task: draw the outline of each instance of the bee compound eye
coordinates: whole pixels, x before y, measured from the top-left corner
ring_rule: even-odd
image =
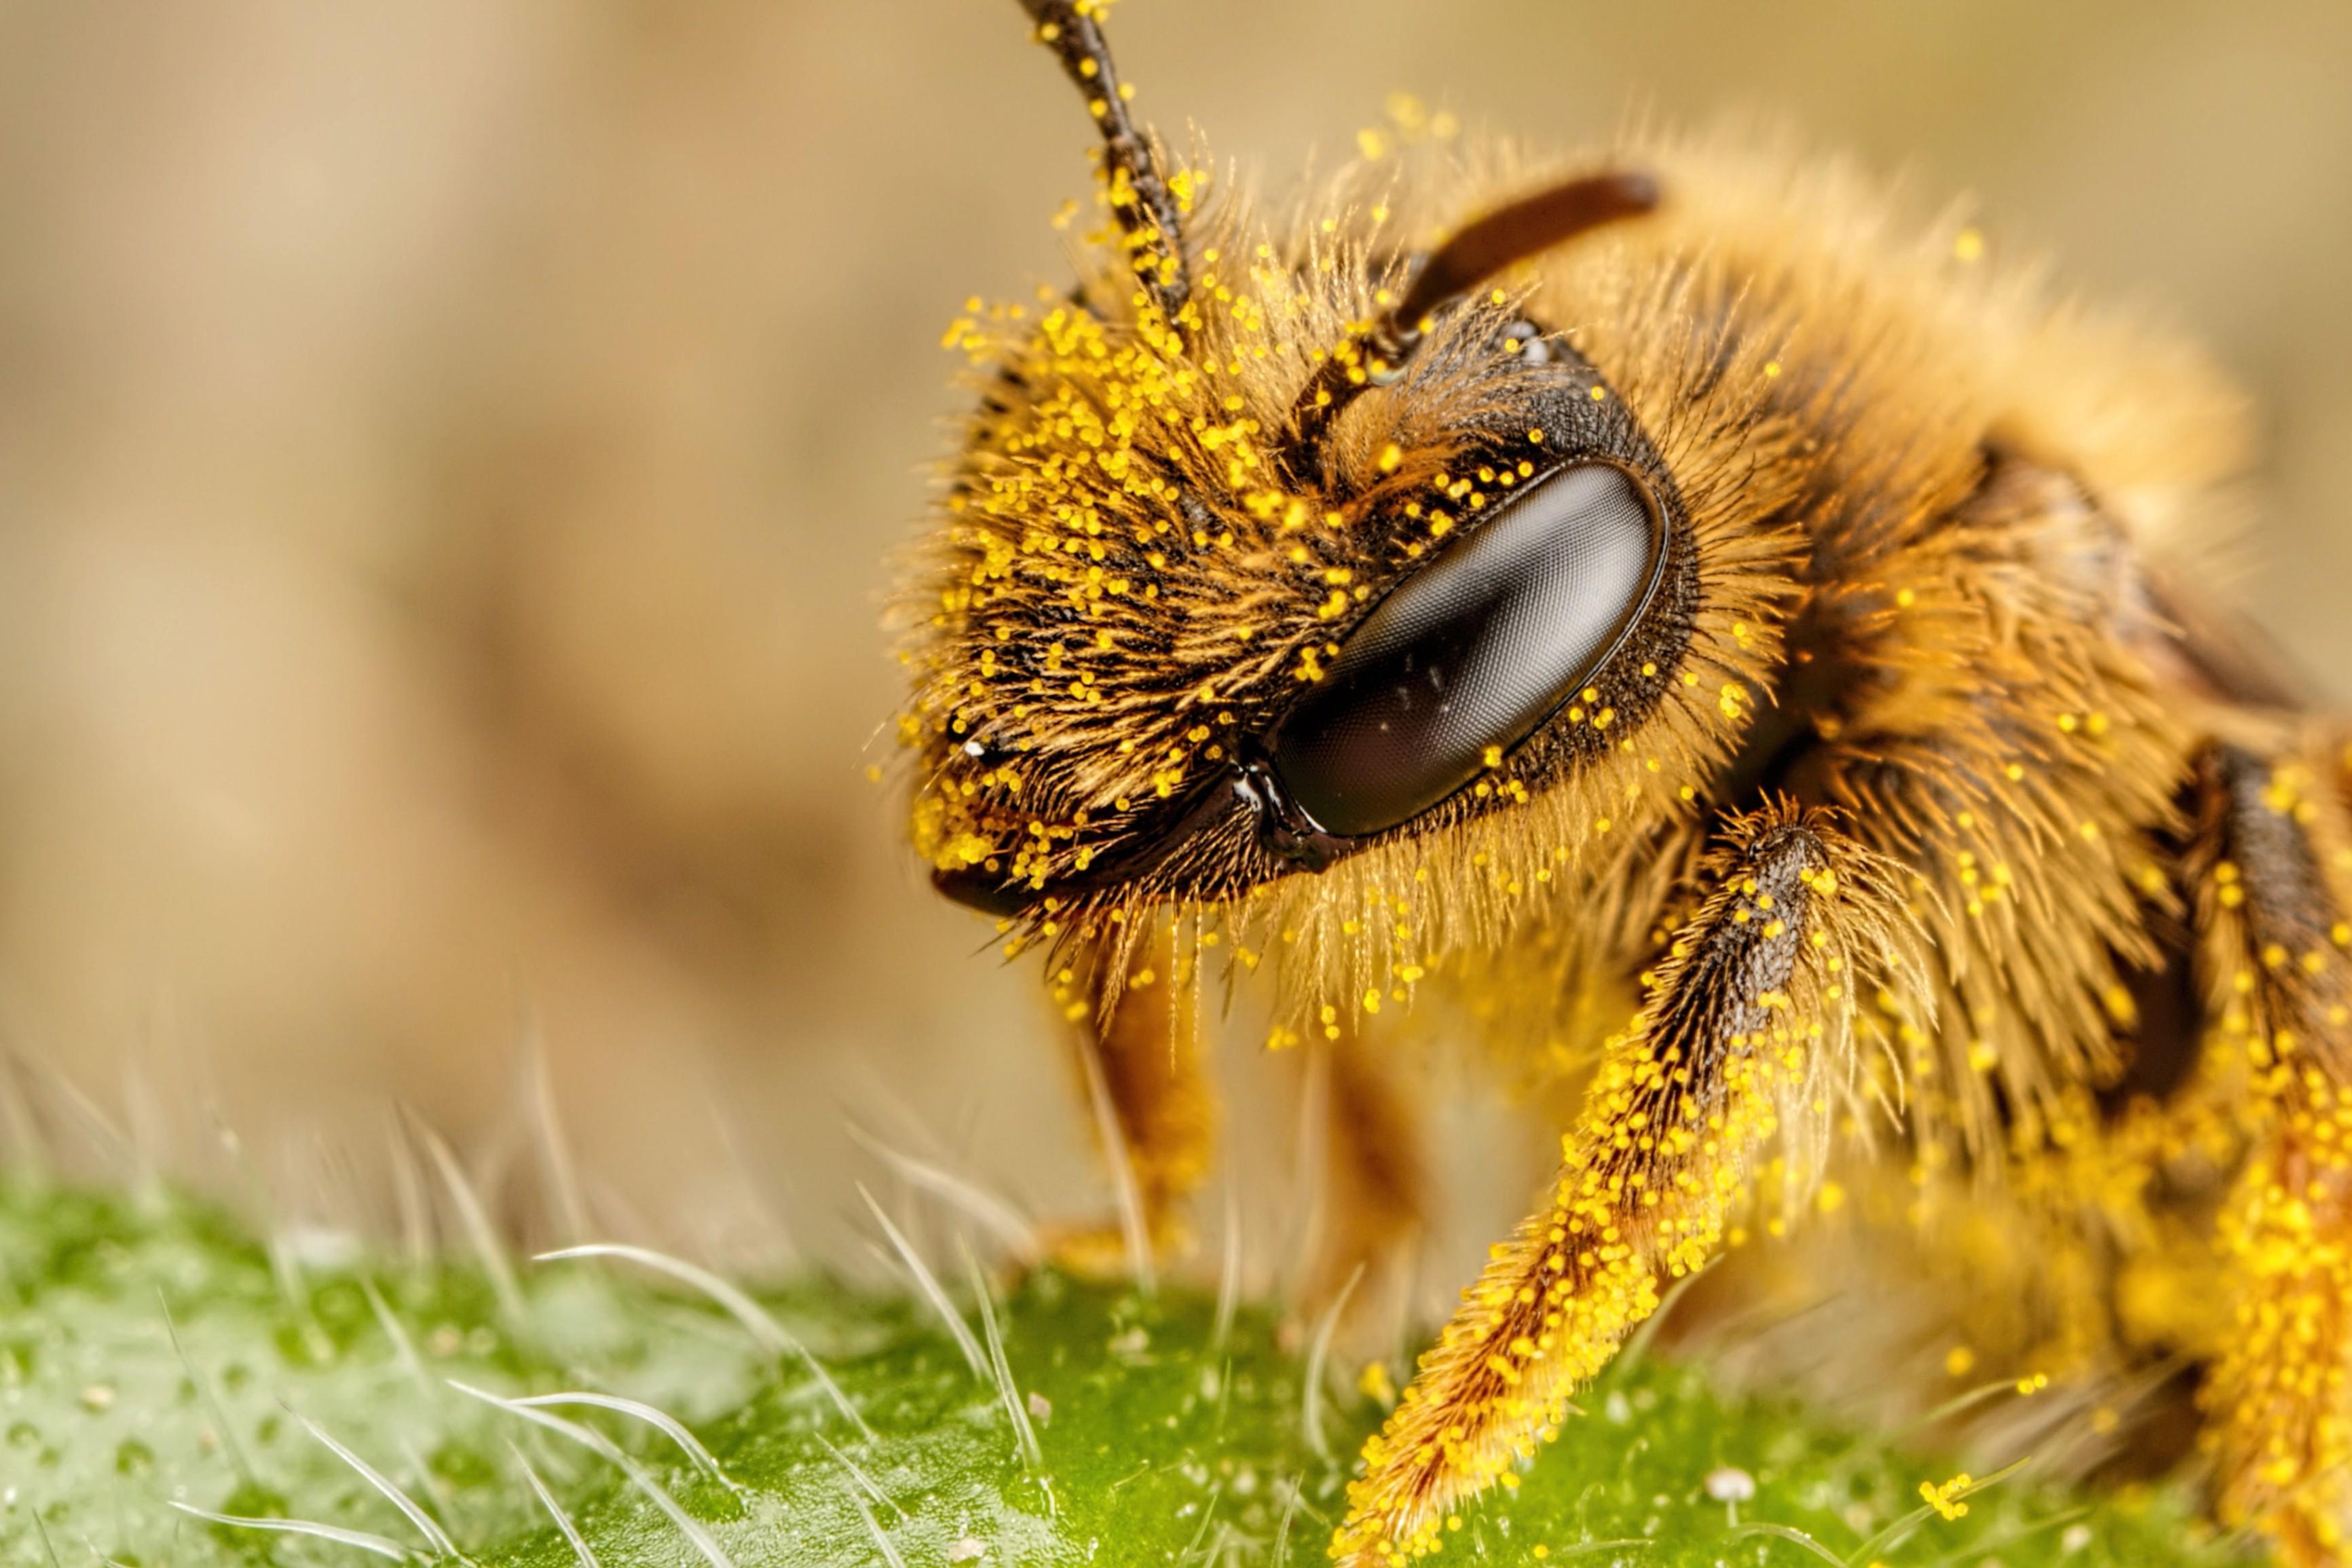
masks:
[[[1456,539],[1387,595],[1347,637],[1328,671],[1280,721],[1266,747],[1270,765],[1296,806],[1328,835],[1360,836],[1398,826],[1446,799],[1482,772],[1490,748],[1508,749],[1528,737],[1594,676],[1636,623],[1661,575],[1668,532],[1664,510],[1638,479],[1612,464],[1591,462],[1564,467],[1523,487],[1504,508]]]

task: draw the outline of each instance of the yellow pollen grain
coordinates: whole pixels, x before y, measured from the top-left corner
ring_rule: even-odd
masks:
[[[1941,1484],[1924,1481],[1919,1484],[1918,1495],[1933,1508],[1947,1521],[1956,1521],[1968,1513],[1969,1505],[1959,1500],[1973,1484],[1973,1479],[1964,1472]]]

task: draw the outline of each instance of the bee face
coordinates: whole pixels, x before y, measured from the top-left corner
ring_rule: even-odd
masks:
[[[1220,332],[1104,322],[1080,303],[1055,308],[1015,355],[967,455],[927,674],[940,738],[920,805],[940,888],[962,901],[1014,919],[1145,901],[1213,901],[1520,803],[1636,731],[1677,667],[1698,561],[1673,474],[1605,376],[1568,342],[1491,297],[1444,310],[1407,372],[1360,396],[1309,446],[1270,443],[1250,401],[1281,390]],[[1183,416],[1232,382],[1224,422]],[[1358,287],[1370,297],[1387,285],[1368,268]]]
[[[1255,231],[1231,207],[1192,224],[1190,248],[1169,246],[1148,203],[1098,273],[1034,323],[1016,307],[950,333],[992,375],[958,477],[906,734],[928,752],[915,828],[942,891],[1024,927],[1066,930],[1157,902],[1231,903],[1273,884],[1527,805],[1635,744],[1679,674],[1701,600],[1706,554],[1674,469],[1603,367],[1523,293],[1486,286],[1499,268],[1655,204],[1647,177],[1609,173],[1570,181],[1500,208],[1425,253],[1386,227],[1387,203],[1304,215],[1286,231]],[[1168,187],[1186,220],[1195,186],[1182,175]]]
[[[1043,6],[1039,31],[1086,90],[1105,136],[1107,226],[1082,254],[1075,289],[969,314],[948,335],[973,368],[979,398],[911,605],[913,698],[900,728],[919,763],[912,834],[943,893],[997,917],[1013,939],[1087,937],[1169,905],[1217,914],[1246,965],[1261,935],[1283,943],[1287,1013],[1403,994],[1441,954],[1489,943],[1524,918],[1531,899],[1612,875],[1622,846],[1689,820],[1778,653],[1789,531],[1775,517],[1800,481],[1784,420],[1759,419],[1766,349],[1709,335],[1727,300],[1644,283],[1631,226],[1660,202],[1650,177],[1612,169],[1548,183],[1437,155],[1358,200],[1340,195],[1269,224],[1189,168],[1164,179],[1123,111],[1086,7]],[[1592,277],[1565,287],[1559,255],[1585,256]]]

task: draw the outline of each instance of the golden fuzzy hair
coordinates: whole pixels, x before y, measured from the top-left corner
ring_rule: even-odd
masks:
[[[1223,963],[1278,973],[1274,1045],[1307,1040],[1348,1061],[1369,1016],[1437,984],[1500,1051],[1584,1086],[1556,1184],[1475,1286],[1366,1458],[1333,1553],[1361,1566],[1434,1551],[1449,1511],[1506,1473],[1674,1279],[1747,1233],[1738,1216],[1777,1196],[1786,1218],[1836,1159],[1919,1269],[2078,1391],[2200,1363],[2219,1511],[2263,1523],[2304,1563],[2333,1563],[2352,1503],[2352,1321],[2340,1303],[2352,1236],[2352,752],[2295,715],[2296,700],[2191,592],[2185,563],[2210,554],[2247,441],[2239,398],[2195,352],[2141,326],[2052,300],[2032,266],[2000,263],[1957,213],[1920,223],[1843,166],[1730,135],[1636,140],[1580,160],[1430,142],[1366,162],[1274,218],[1194,163],[1164,182],[1183,234],[1143,222],[1129,146],[1107,196],[1127,230],[1089,243],[1074,293],[969,314],[950,331],[981,396],[908,598],[915,841],[944,889],[998,913],[1009,952],[1048,942],[1057,993],[1102,1058],[1165,1061],[1118,1079],[1189,1106],[1188,1048],[1117,1012],[1119,988]],[[1385,603],[1528,489],[1596,462],[1616,467],[1663,519],[1654,585],[1580,689],[1402,821],[1349,836],[1298,827],[1265,760]],[[1602,169],[1654,174],[1657,210],[1543,249],[1414,323],[1391,320],[1458,237]],[[1203,1163],[1206,1114],[1170,1120],[1140,1096],[1115,1109],[1158,1204],[1175,1204]],[[1910,1144],[1901,1179],[1869,1165],[1874,1124]]]
[[[1074,297],[973,314],[950,333],[974,369],[983,401],[911,595],[916,694],[902,730],[920,758],[917,844],[943,869],[993,860],[1034,887],[1113,853],[1138,803],[1170,797],[1326,662],[1335,630],[1433,541],[1402,530],[1367,549],[1367,518],[1435,495],[1500,368],[1470,349],[1517,313],[1560,328],[1651,437],[1687,510],[1699,565],[1685,654],[1648,712],[1570,773],[1535,779],[1501,767],[1460,802],[1323,872],[1213,889],[1242,965],[1279,957],[1285,1029],[1406,997],[1421,978],[1565,922],[1590,946],[1596,904],[1612,910],[1612,963],[1656,924],[1655,900],[1622,897],[1632,865],[1676,864],[1696,842],[1707,788],[1777,690],[1785,623],[1810,584],[1880,595],[1875,569],[1927,535],[1977,487],[1988,442],[2032,452],[2164,524],[2229,472],[2243,443],[2235,397],[2184,349],[2046,302],[2035,288],[1971,255],[1957,219],[1909,230],[1858,175],[1771,148],[1669,140],[1613,148],[1605,158],[1539,163],[1502,146],[1441,147],[1345,171],[1326,193],[1273,224],[1243,195],[1197,202],[1186,239],[1200,279],[1176,334],[1139,306],[1120,245],[1102,243]],[[1400,258],[1502,195],[1595,163],[1654,168],[1670,197],[1660,215],[1546,256],[1441,326],[1404,384],[1356,401],[1334,432],[1330,498],[1286,489],[1269,448],[1316,363],[1397,283]],[[2169,778],[2157,758],[2092,769],[2122,823],[2159,817]],[[2129,939],[2137,863],[2086,867],[2099,918],[2074,947]],[[2073,1051],[2105,1026],[2028,975],[2026,1020]],[[1036,911],[1023,924],[1051,935],[1143,912],[1128,899]],[[1959,561],[1914,594],[1969,594],[2006,563]],[[1883,634],[1875,658],[1942,658],[1932,635]],[[2019,736],[1978,737],[1987,767],[2017,762]],[[2051,668],[2052,710],[2089,709]],[[1611,713],[1621,694],[1604,687],[1579,719]],[[2063,837],[2074,822],[2017,829]],[[1206,182],[1178,176],[1189,205]],[[2004,848],[2000,864],[2043,863]]]

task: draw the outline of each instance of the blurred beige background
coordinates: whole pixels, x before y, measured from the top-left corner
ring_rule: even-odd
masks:
[[[212,1115],[241,1132],[251,1174],[296,1211],[335,1183],[368,1188],[395,1101],[450,1133],[488,1179],[514,1167],[534,1030],[588,1186],[589,1225],[717,1248],[786,1230],[829,1249],[850,1232],[853,1119],[1066,1215],[1096,1188],[1028,978],[981,952],[985,928],[930,897],[901,846],[897,802],[862,776],[898,695],[879,620],[887,552],[916,527],[955,395],[938,334],[968,293],[1011,294],[1063,276],[1053,209],[1085,188],[1086,119],[1006,0],[666,4],[460,0],[152,5],[11,0],[0,6],[0,1020],[14,1048],[65,1075],[27,1095],[56,1143],[107,1144],[231,1183]],[[1126,0],[1112,36],[1145,113],[1276,176],[1343,155],[1393,88],[1538,140],[1603,135],[1633,111],[1676,122],[1759,108],[1910,180],[1923,200],[1974,190],[2000,239],[2051,248],[2084,290],[2149,298],[2198,328],[2264,408],[2263,551],[2242,592],[2338,695],[2352,695],[2352,5],[1887,0],[1626,5],[1545,0]],[[1284,1073],[1239,1047],[1232,1065],[1271,1130],[1240,1168],[1254,1202],[1282,1191]]]

